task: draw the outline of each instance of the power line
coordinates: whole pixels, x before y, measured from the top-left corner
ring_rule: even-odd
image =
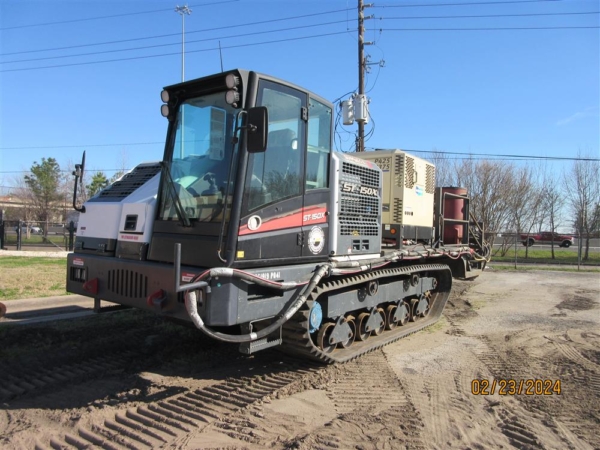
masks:
[[[381,31],[444,31],[496,31],[519,30],[555,30],[578,29],[598,29],[600,26],[549,26],[547,27],[485,27],[463,28],[386,28]]]
[[[441,31],[497,31],[520,30],[535,30],[533,31],[545,30],[599,29],[600,26],[550,26],[546,27],[492,27],[460,28],[381,28],[380,31],[422,32]],[[36,70],[77,66],[145,59],[177,55],[181,53],[162,53],[164,54],[151,55],[95,61],[44,66],[13,69],[6,69],[0,70],[0,73],[5,72],[27,71]],[[353,30],[346,30],[344,31],[319,34],[251,43],[232,45],[220,48],[223,49],[229,49],[240,48],[258,45],[263,45],[300,40],[311,39],[336,35],[345,34]],[[219,47],[186,51],[188,53],[193,53],[213,51],[219,50]]]
[[[403,20],[426,19],[452,19],[475,18],[489,18],[512,17],[523,17],[546,16],[556,16],[581,15],[600,14],[600,11],[591,11],[589,12],[573,12],[551,13],[535,13],[513,14],[501,14],[479,15],[466,15],[444,16],[415,16],[393,17],[380,17],[379,20]]]
[[[457,6],[486,5],[514,4],[534,3],[547,2],[559,2],[563,0],[509,0],[511,1],[479,2],[457,3],[445,3],[423,4],[397,5],[379,5],[375,4],[374,7],[385,8],[397,8],[420,7],[434,7]]]
[[[74,148],[101,147],[131,146],[164,144],[164,141],[157,141],[155,142],[145,142],[125,143],[103,144],[95,144],[73,145],[44,146],[35,146],[13,147],[0,147],[0,150],[21,150],[44,149],[51,149]]]
[[[84,53],[47,57],[18,60],[0,62],[0,64],[5,64],[40,61],[44,60],[59,59],[74,57],[95,55],[130,51],[180,45],[182,44],[179,42],[176,43],[160,44],[150,46],[136,47],[124,49],[119,49]],[[344,19],[339,21],[334,21],[308,25],[301,25],[294,27],[289,27],[271,30],[260,31],[248,33],[244,33],[226,36],[193,40],[187,40],[186,44],[211,41],[264,34],[308,28],[337,24],[346,22]],[[189,49],[186,53],[190,53]]]
[[[79,48],[94,46],[106,45],[152,39],[167,37],[179,36],[181,33],[171,33],[167,34],[118,40],[87,44],[73,45],[69,46],[32,50],[21,51],[17,52],[1,53],[0,56],[6,56],[18,54],[31,53]],[[218,31],[229,28],[236,28],[248,26],[260,25],[283,21],[299,19],[348,11],[349,7],[348,8],[340,9],[287,17],[276,19],[252,22],[204,29],[186,32],[187,35],[191,34],[214,31]]]
[[[485,158],[503,158],[507,160],[522,160],[520,159],[535,160],[568,161],[577,161],[600,162],[600,158],[567,157],[526,155],[486,153],[460,152],[433,150],[429,150],[407,149],[403,148],[402,150],[411,153],[420,153],[444,155],[463,155],[469,157],[476,156]],[[0,147],[0,150],[21,150],[44,149],[82,148],[103,147],[111,147],[122,146],[120,147],[132,146],[164,144],[164,141],[157,141],[153,142],[114,143],[110,144],[91,144],[69,145],[43,146]],[[27,170],[19,171],[0,171],[1,174],[30,172]],[[107,171],[120,170],[122,169],[97,169],[100,171]],[[369,149],[376,150],[374,147]]]
[[[489,154],[465,152],[451,152],[435,150],[437,151],[430,151],[410,149],[404,149],[402,150],[411,153],[433,153],[443,155],[463,155],[468,156],[493,157],[519,160],[525,158],[532,160],[572,161],[600,161],[600,158],[563,157],[542,156],[524,155],[498,154]]]
[[[6,69],[0,70],[0,72],[8,72],[27,71],[44,69],[76,66],[98,64],[133,60],[146,59],[177,55],[181,54],[177,52],[175,53],[167,53],[163,54],[113,59],[109,60],[83,62],[79,63],[74,63],[35,67],[15,69]],[[345,34],[349,31],[345,30],[346,31],[327,33],[291,38],[282,39],[252,43],[233,45],[222,47],[220,49],[226,49],[241,48],[251,46],[293,41],[317,38],[335,35]],[[214,48],[194,50],[186,51],[186,54],[219,50],[219,46]]]
[[[105,16],[98,16],[89,18],[85,18],[43,23],[6,27],[0,28],[0,31],[25,28],[71,23],[95,20],[108,19],[112,18],[129,16],[147,14],[169,11],[174,11],[170,8],[168,9],[161,9],[118,14]],[[224,0],[224,1],[192,5],[188,7],[196,7],[216,5],[240,1],[238,0]]]

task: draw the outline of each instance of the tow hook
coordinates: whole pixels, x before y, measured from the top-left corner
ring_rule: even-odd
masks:
[[[166,293],[163,289],[159,289],[159,290],[153,293],[147,297],[147,302],[148,306],[153,307],[157,312],[161,312],[166,303],[167,299]]]

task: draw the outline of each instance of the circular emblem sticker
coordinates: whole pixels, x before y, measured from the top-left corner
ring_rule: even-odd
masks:
[[[256,215],[249,217],[247,225],[249,230],[254,231],[258,229],[261,225],[262,221],[260,217]]]
[[[323,250],[325,243],[325,236],[323,231],[321,227],[315,226],[310,231],[308,237],[308,247],[312,254],[319,254]]]

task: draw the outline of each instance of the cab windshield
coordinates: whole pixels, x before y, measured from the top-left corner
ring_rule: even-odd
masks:
[[[231,159],[234,155],[232,143],[236,110],[225,103],[223,92],[184,101],[180,107],[175,126],[175,135],[171,142],[172,148],[171,159],[166,169],[169,176],[164,177],[160,216],[161,220],[184,220],[183,215],[191,222],[221,222],[226,195],[232,196],[234,176],[231,176],[229,191],[227,187]]]

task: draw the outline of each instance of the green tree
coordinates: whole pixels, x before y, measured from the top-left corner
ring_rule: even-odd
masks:
[[[88,193],[88,198],[91,198],[109,185],[109,181],[104,173],[100,171],[95,173],[92,177],[91,183],[86,186]]]
[[[38,220],[48,223],[51,219],[52,211],[55,207],[55,203],[61,198],[58,190],[61,172],[58,162],[53,158],[42,158],[41,163],[34,162],[30,170],[31,174],[23,176],[25,183],[31,195],[30,197],[33,209]],[[47,232],[47,225],[44,229],[45,233]]]

